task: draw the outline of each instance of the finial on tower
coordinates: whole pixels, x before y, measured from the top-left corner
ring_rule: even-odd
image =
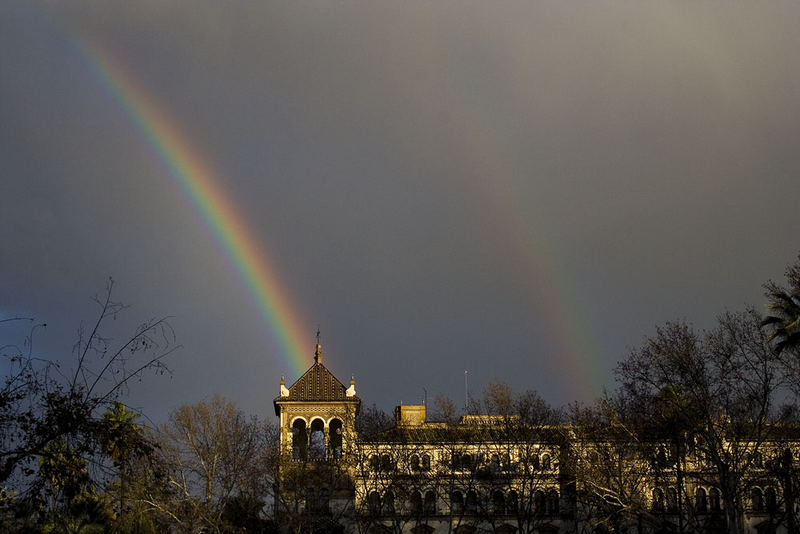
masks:
[[[321,363],[322,359],[322,355],[320,339],[320,330],[318,326],[318,329],[316,333],[316,344],[315,355],[314,359],[315,363]]]
[[[280,383],[280,396],[283,397],[287,397],[291,394],[288,388],[286,388],[285,383],[284,377],[282,375]]]

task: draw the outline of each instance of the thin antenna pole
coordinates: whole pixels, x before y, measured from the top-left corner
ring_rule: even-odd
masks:
[[[468,371],[466,368],[464,371],[465,397],[465,402],[464,407],[465,413],[468,409]]]
[[[427,391],[425,387],[423,387],[424,395],[424,399],[423,403],[426,407],[427,405]]]

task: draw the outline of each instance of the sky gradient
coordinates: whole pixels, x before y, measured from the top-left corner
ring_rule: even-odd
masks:
[[[629,2],[306,2],[220,3],[210,2],[9,2],[0,8],[0,316],[33,315],[49,324],[36,338],[42,358],[67,358],[81,320],[92,321],[94,296],[113,275],[118,299],[132,305],[114,328],[132,330],[141,319],[169,314],[183,348],[171,357],[172,378],[152,377],[133,387],[129,402],[159,420],[172,408],[220,393],[250,412],[267,418],[282,375],[291,384],[312,361],[316,330],[321,329],[325,363],[343,382],[355,375],[359,396],[386,409],[442,393],[463,401],[465,368],[472,393],[499,379],[518,390],[535,389],[554,404],[590,400],[612,384],[614,364],[664,321],[680,319],[708,328],[717,314],[750,304],[763,308],[761,283],[781,276],[800,248],[800,153],[800,37],[794,29],[800,7],[792,2],[763,4]],[[20,334],[5,327],[0,344]]]

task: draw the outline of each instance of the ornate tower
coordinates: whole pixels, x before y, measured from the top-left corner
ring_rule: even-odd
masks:
[[[354,422],[359,411],[361,402],[355,393],[355,383],[353,379],[347,389],[322,363],[322,354],[321,345],[317,342],[313,364],[290,388],[286,387],[283,378],[280,383],[280,395],[274,399],[275,414],[280,417],[280,435],[282,456],[299,461],[312,461],[339,460],[347,453],[348,445],[353,444],[356,437]]]

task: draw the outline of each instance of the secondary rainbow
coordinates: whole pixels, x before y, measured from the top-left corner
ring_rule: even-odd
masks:
[[[296,376],[301,376],[310,362],[310,330],[297,312],[260,243],[223,190],[220,178],[210,164],[192,145],[189,138],[156,100],[117,59],[100,46],[86,41],[75,40],[74,44],[97,79],[116,102],[166,167],[171,177],[188,197],[240,275],[258,310],[274,335],[280,349]]]

